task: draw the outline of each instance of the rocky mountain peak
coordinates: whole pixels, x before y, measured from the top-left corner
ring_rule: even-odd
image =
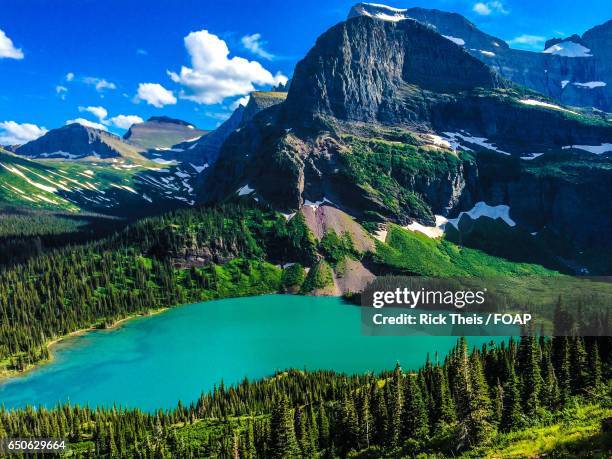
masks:
[[[544,51],[550,48],[553,46],[563,42],[571,42],[586,46],[586,45],[580,36],[576,34],[574,34],[566,38],[557,37],[550,39],[545,42]]]
[[[419,122],[427,118],[429,106],[435,98],[442,97],[433,94],[451,94],[476,88],[496,88],[505,84],[486,65],[469,55],[459,46],[436,32],[432,28],[411,20],[391,21],[379,20],[369,16],[359,15],[333,27],[322,35],[304,59],[297,64],[286,104],[287,112],[292,119],[317,116],[330,116],[343,120],[386,123],[394,124]]]
[[[73,123],[62,127],[51,130],[41,137],[25,144],[16,149],[16,153],[24,156],[46,158],[60,158],[75,159],[90,156],[96,156],[102,158],[120,157],[122,153],[120,146],[122,142],[119,137],[111,133],[77,123]]]

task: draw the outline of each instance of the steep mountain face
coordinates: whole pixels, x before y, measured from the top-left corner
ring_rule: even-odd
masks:
[[[185,147],[189,150],[191,157],[190,162],[200,165],[211,165],[216,161],[221,147],[230,134],[251,120],[256,114],[265,109],[281,103],[285,100],[287,93],[282,91],[257,91],[252,93],[246,106],[240,105],[235,109],[231,116],[216,129],[192,145]],[[174,148],[182,146],[178,145]]]
[[[286,102],[262,111],[228,137],[221,148],[219,159],[207,172],[200,195],[205,201],[219,201],[231,196],[252,196],[286,212],[306,206],[332,205],[370,224],[388,220],[404,225],[414,222],[433,227],[439,215],[452,217],[482,201],[498,204],[512,202],[525,226],[538,230],[545,226],[568,234],[584,245],[603,240],[611,224],[600,220],[601,226],[586,229],[575,219],[599,212],[612,216],[612,210],[585,198],[586,187],[576,187],[571,174],[556,174],[568,165],[554,160],[560,152],[580,155],[579,150],[563,150],[572,146],[599,153],[612,149],[612,125],[602,117],[591,116],[556,104],[536,93],[513,86],[455,43],[415,20],[385,21],[361,15],[331,28],[319,38],[310,53],[297,65]],[[536,172],[521,174],[524,189],[532,190],[538,197],[521,194],[515,176],[507,176],[505,167],[486,167],[489,156],[506,159],[521,171],[533,166]],[[603,154],[599,163],[585,159],[583,171],[593,167],[591,188],[605,189],[610,160]],[[552,161],[533,160],[536,151]],[[546,192],[549,183],[554,183],[555,197]],[[576,200],[584,200],[584,207],[576,206]]]
[[[144,149],[162,149],[169,148],[177,144],[188,141],[194,141],[200,138],[208,132],[203,130],[198,129],[193,125],[184,121],[163,116],[159,116],[150,118],[145,122],[132,125],[123,138],[133,144]]]
[[[116,135],[100,130],[73,123],[60,128],[51,130],[43,136],[14,149],[17,154],[34,158],[55,158],[76,159],[88,157],[107,158],[137,158],[142,149],[124,142]]]
[[[243,114],[240,124],[245,124],[253,118],[258,113],[265,109],[283,102],[287,96],[287,91],[257,91],[251,93]],[[285,86],[279,85],[282,89]]]
[[[612,111],[612,55],[612,21],[607,22],[584,33],[582,37],[574,35],[566,39],[549,40],[541,53],[511,49],[503,40],[487,34],[479,30],[469,21],[459,14],[421,8],[398,9],[375,4],[360,3],[354,6],[349,13],[349,18],[365,16],[388,22],[415,20],[429,26],[492,68],[500,75],[521,85],[528,87],[568,105],[593,107],[606,111]]]
[[[240,126],[245,108],[244,106],[240,105],[234,111],[231,116],[213,131],[203,138],[196,142],[188,148],[192,156],[192,160],[195,164],[203,166],[211,164],[217,159],[219,150],[222,144],[231,133]]]
[[[477,87],[490,89],[501,87],[505,84],[485,65],[462,52],[456,45],[424,26],[414,21],[391,22],[374,20],[367,17],[357,17],[331,28],[318,39],[316,45],[296,67],[286,106],[288,118],[293,119],[315,116],[331,116],[341,120],[372,122],[381,122],[389,124],[416,123],[430,119],[432,105],[445,102],[446,98],[437,94],[454,94]]]

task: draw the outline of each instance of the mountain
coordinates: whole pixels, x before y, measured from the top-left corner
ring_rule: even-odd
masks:
[[[84,159],[68,161],[64,159],[31,159],[0,149],[0,208],[7,206],[15,206],[46,210],[75,212],[88,211],[110,215],[134,218],[194,204],[193,183],[198,172],[190,166],[175,165],[160,165],[146,161],[141,164],[127,162],[121,159],[100,160],[92,157]]]
[[[240,105],[236,108],[229,118],[216,129],[198,141],[191,145],[178,145],[174,148],[184,148],[189,150],[190,157],[189,161],[195,164],[203,166],[213,164],[216,160],[218,156],[220,148],[230,134],[252,119],[256,114],[265,109],[278,104],[285,100],[287,93],[282,91],[254,91],[250,96],[246,106]]]
[[[361,3],[351,7],[348,18],[366,16],[385,21],[396,22],[406,20],[416,20],[431,27],[475,57],[493,68],[498,74],[519,84],[525,86],[568,105],[597,108],[608,112],[612,110],[612,20],[586,31],[582,36],[574,35],[564,39],[548,40],[542,53],[511,49],[504,40],[481,32],[477,27],[461,15],[432,9],[417,8],[399,9],[376,4]]]
[[[198,129],[193,125],[184,121],[163,116],[150,117],[146,122],[133,124],[123,137],[132,144],[144,149],[156,149],[161,150],[166,149],[183,142],[194,141],[200,138],[208,132],[203,130]]]
[[[414,20],[381,20],[360,14],[327,30],[297,65],[286,101],[263,110],[226,138],[216,163],[207,172],[200,194],[202,200],[216,202],[234,196],[253,197],[284,212],[293,212],[306,206],[332,206],[353,216],[373,232],[385,222],[394,222],[409,228],[419,225],[434,229],[439,220],[452,218],[485,204],[487,209],[506,205],[519,227],[534,233],[546,229],[565,235],[581,246],[610,246],[609,233],[612,228],[612,201],[610,155],[605,153],[612,150],[612,124],[602,116],[593,115],[590,111],[564,107],[537,93],[513,84],[431,27]]]
[[[144,160],[140,155],[142,149],[124,142],[121,138],[113,134],[95,128],[87,127],[77,123],[73,123],[56,129],[51,130],[41,137],[18,147],[14,149],[16,154],[33,158],[52,158],[79,159],[88,157],[102,159],[121,158],[131,161]]]

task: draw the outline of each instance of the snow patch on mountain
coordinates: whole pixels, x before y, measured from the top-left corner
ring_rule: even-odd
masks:
[[[603,154],[607,152],[612,152],[612,143],[603,143],[600,145],[577,145],[565,146],[561,149],[567,149],[574,148],[584,150],[591,153],[599,155],[599,154]]]
[[[190,163],[191,167],[198,173],[200,173],[206,168],[210,166],[207,164],[205,164],[201,166],[194,165],[193,163]]]
[[[407,9],[394,8],[386,5],[371,3],[360,3],[352,8],[350,17],[354,17],[360,15],[391,22],[398,22],[403,20],[410,19],[406,13]]]
[[[474,207],[469,211],[460,213],[457,218],[448,220],[448,222],[458,229],[459,222],[463,215],[469,216],[472,220],[476,220],[481,217],[484,216],[494,219],[501,219],[510,226],[516,226],[516,222],[510,218],[509,212],[511,208],[507,205],[503,205],[491,206],[482,201],[476,203]]]
[[[238,196],[241,196],[250,194],[256,191],[247,184],[237,190]]]
[[[456,151],[459,148],[464,149],[462,150],[473,151],[471,149],[462,145],[458,139],[473,144],[478,145],[487,149],[506,155],[510,155],[510,153],[503,151],[493,144],[486,138],[472,136],[464,131],[464,133],[448,132],[444,132],[444,134],[447,138],[447,140],[450,144],[452,149]]]
[[[561,42],[550,47],[543,51],[543,53],[557,55],[567,57],[592,57],[590,53],[590,49],[578,43],[571,41],[564,41],[566,42]]]
[[[533,160],[543,155],[545,153],[530,153],[528,154],[520,157],[520,159],[525,160]]]
[[[461,38],[458,38],[453,36],[447,35],[441,35],[445,38],[451,41],[460,46],[464,46],[466,41]]]
[[[404,227],[404,228],[414,232],[419,232],[431,238],[439,238],[443,236],[445,227],[449,220],[445,217],[440,215],[435,215],[435,226],[426,226],[419,223],[415,221]]]
[[[315,210],[322,205],[327,203],[328,204],[334,205],[330,200],[325,197],[322,198],[324,199],[317,201],[313,202],[308,200],[309,199],[304,200],[304,206],[309,206],[313,208],[313,210]]]
[[[451,143],[447,140],[442,138],[441,136],[432,134],[427,134],[430,139],[433,145],[439,147],[444,147],[450,149],[452,148]]]
[[[577,82],[571,83],[574,85],[578,87],[591,89],[599,87],[604,87],[608,85],[605,82],[601,81],[589,81],[591,82],[579,83],[581,82]]]
[[[523,104],[533,106],[537,106],[552,109],[559,110],[578,115],[579,113],[570,110],[562,107],[558,105],[554,104],[533,99],[523,99],[518,101]]]

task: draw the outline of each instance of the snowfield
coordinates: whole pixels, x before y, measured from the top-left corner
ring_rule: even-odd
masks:
[[[570,41],[566,41],[554,45],[550,47],[543,51],[543,53],[557,55],[567,57],[592,57],[589,49],[577,43]]]
[[[552,109],[559,110],[578,115],[579,113],[570,110],[562,107],[558,105],[554,104],[533,99],[523,99],[518,101],[523,104],[533,106],[537,106]]]
[[[460,213],[457,218],[448,220],[448,222],[457,228],[460,220],[463,215],[468,215],[471,219],[476,220],[481,217],[484,216],[494,219],[501,219],[510,226],[516,226],[516,223],[511,219],[509,214],[510,208],[508,205],[503,205],[491,206],[480,200],[470,211]]]
[[[431,238],[441,238],[444,234],[445,227],[448,221],[446,217],[439,215],[435,215],[435,220],[436,222],[435,226],[431,226],[431,227],[423,225],[415,221],[408,225],[403,227],[414,232],[419,232]]]
[[[571,83],[575,86],[583,88],[593,89],[599,87],[604,87],[608,85],[605,82],[601,81],[592,81],[588,82],[582,83],[577,82]]]

